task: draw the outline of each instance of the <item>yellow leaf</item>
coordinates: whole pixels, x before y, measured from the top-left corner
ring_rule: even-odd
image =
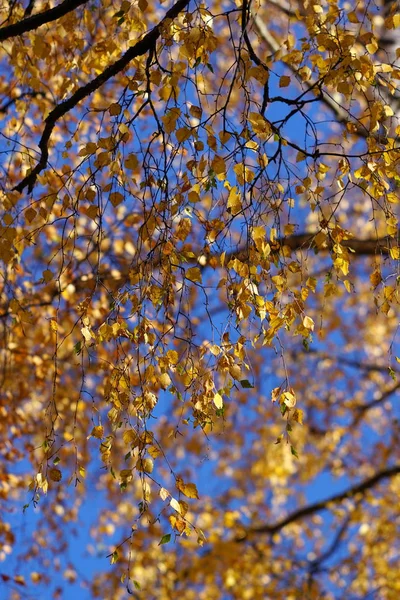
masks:
[[[50,322],[50,327],[53,332],[57,332],[58,330],[58,326],[57,322],[53,319],[51,319]]]
[[[82,326],[81,332],[87,342],[91,340],[93,336],[93,335],[89,327],[85,326],[83,328]]]
[[[352,11],[347,14],[347,19],[348,17],[349,22],[357,24],[358,22],[359,24],[359,20],[356,13],[353,11]]]
[[[163,121],[165,133],[171,133],[175,129],[177,121],[180,115],[180,109],[178,108],[173,108],[167,112],[161,119]]]
[[[304,160],[305,160],[306,156],[303,152],[299,151],[296,156],[296,163],[301,162]]]
[[[161,450],[157,447],[153,446],[149,446],[148,448],[148,452],[152,458],[156,458],[161,454]]]
[[[314,329],[314,322],[312,318],[307,316],[305,316],[303,320],[303,324],[305,328],[310,330],[313,331]]]
[[[198,107],[199,106],[192,105],[189,110],[190,115],[197,119],[201,119],[202,113],[202,108]]]
[[[295,394],[289,391],[287,391],[282,394],[282,400],[285,405],[289,408],[293,408],[296,404],[296,399]]]
[[[209,349],[212,355],[217,356],[220,354],[221,350],[219,346],[217,345],[212,345]]]
[[[93,428],[90,435],[98,439],[102,439],[104,434],[104,429],[102,425],[98,426],[93,427]]]
[[[37,211],[31,207],[29,207],[25,212],[25,217],[28,222],[29,223],[31,223],[33,221],[37,214]]]
[[[382,280],[382,278],[380,270],[376,269],[371,273],[370,278],[371,284],[375,287],[377,287]]]
[[[290,236],[294,233],[295,227],[295,225],[293,224],[286,224],[284,227],[284,235],[286,236]]]
[[[186,278],[193,282],[197,282],[201,283],[202,282],[202,278],[200,269],[197,267],[193,267],[188,269],[187,269],[185,274]]]
[[[139,472],[152,473],[154,467],[154,463],[152,459],[153,458],[139,458],[136,464],[136,468]]]
[[[179,356],[177,352],[173,350],[168,350],[165,356],[166,357],[169,364],[175,365],[177,364],[179,360]]]
[[[139,440],[137,432],[133,429],[129,429],[129,430],[124,431],[122,437],[125,444],[137,446],[139,442]]]
[[[98,207],[94,205],[90,205],[86,210],[86,214],[90,219],[95,220],[98,216]]]
[[[179,491],[183,493],[186,497],[191,498],[199,498],[197,489],[195,484],[193,483],[184,483],[183,479],[181,477],[177,477],[176,480],[176,486]]]
[[[233,169],[236,175],[238,183],[243,186],[244,182],[251,183],[251,182],[254,178],[254,172],[250,169],[244,164],[243,163],[239,163],[234,166]]]
[[[264,116],[257,112],[250,112],[248,116],[248,120],[250,123],[255,134],[261,139],[265,139],[271,135],[272,131],[270,123],[266,120]]]
[[[174,510],[180,514],[181,514],[181,507],[179,503],[175,498],[171,498],[170,505]]]
[[[226,171],[226,165],[225,160],[221,157],[217,155],[215,155],[212,161],[211,166],[214,172],[218,175],[225,175]]]
[[[115,207],[122,203],[124,199],[124,196],[119,192],[112,192],[109,197],[110,201],[114,207]]]
[[[139,164],[139,162],[135,154],[134,155],[133,153],[129,155],[125,161],[124,164],[125,167],[131,170],[133,170],[137,168]]]
[[[189,202],[194,203],[199,202],[200,200],[200,196],[197,189],[194,189],[197,187],[197,183],[196,186],[193,186],[193,189],[189,192],[188,197]]]
[[[160,498],[164,501],[170,496],[169,492],[163,487],[162,487],[159,492]]]
[[[176,132],[176,136],[177,140],[180,143],[185,141],[191,137],[192,133],[191,129],[190,129],[186,127],[181,127],[183,128],[179,128]]]
[[[371,43],[367,44],[366,43],[366,48],[369,54],[373,54],[377,51],[379,47],[376,40],[372,40]]]
[[[108,109],[111,116],[116,116],[120,114],[122,110],[121,106],[117,103],[114,103],[110,105],[109,109]]]
[[[230,214],[235,215],[239,213],[242,209],[241,196],[236,186],[233,186],[229,192],[227,203],[227,210]]]
[[[217,394],[216,392],[213,399],[214,405],[215,405],[217,409],[222,409],[224,404],[223,403],[223,399],[221,395],[217,392]]]
[[[282,88],[288,87],[290,85],[291,79],[289,76],[285,76],[285,75],[281,77],[279,83],[279,87]]]
[[[93,142],[89,142],[79,151],[78,155],[81,156],[87,156],[87,155],[95,153],[97,149],[97,144]]]
[[[351,293],[352,289],[351,291],[351,285],[350,281],[346,279],[346,280],[343,281],[343,283],[348,293]]]
[[[271,400],[273,403],[276,402],[279,397],[281,389],[280,387],[276,387],[272,390],[271,395]]]
[[[60,470],[55,468],[50,468],[48,474],[49,472],[49,477],[52,481],[59,482],[62,478],[62,474]]]
[[[293,411],[292,418],[292,419],[300,424],[303,424],[303,417],[304,419],[303,411],[300,409],[296,409]]]
[[[168,373],[163,373],[159,376],[158,380],[162,389],[166,390],[170,385],[171,383],[171,379]]]

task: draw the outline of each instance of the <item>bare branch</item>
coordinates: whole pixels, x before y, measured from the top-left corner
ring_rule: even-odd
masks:
[[[395,476],[400,473],[400,463],[390,468],[384,470],[356,485],[349,488],[343,492],[329,497],[325,500],[308,505],[293,512],[283,519],[274,524],[267,524],[247,529],[246,533],[241,537],[238,538],[234,541],[239,542],[245,541],[250,535],[267,533],[273,535],[292,523],[299,521],[299,520],[312,515],[322,510],[328,510],[330,504],[336,504],[342,502],[343,500],[353,498],[359,494],[363,494],[384,480]]]

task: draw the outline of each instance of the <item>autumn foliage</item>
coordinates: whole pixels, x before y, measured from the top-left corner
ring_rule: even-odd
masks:
[[[1,6],[0,342],[0,597],[5,598],[81,598],[228,599],[362,599],[397,600],[399,596],[400,455],[399,243],[400,127],[400,9],[395,1],[277,0],[170,1],[124,0],[9,0]]]

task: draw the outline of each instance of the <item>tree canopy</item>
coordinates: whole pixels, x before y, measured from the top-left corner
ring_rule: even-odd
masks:
[[[77,589],[88,598],[233,599],[399,598],[400,455],[399,261],[400,103],[400,9],[395,1],[281,0],[164,1],[132,0],[7,0],[0,8],[1,217],[0,228],[1,417],[0,424],[0,596],[11,598],[60,598]]]

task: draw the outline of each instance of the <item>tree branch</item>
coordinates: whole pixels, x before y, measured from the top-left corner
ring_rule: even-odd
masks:
[[[319,253],[328,252],[333,249],[334,242],[327,237],[323,246],[316,244],[316,236],[318,232],[313,233],[303,233],[295,234],[277,239],[271,246],[272,252],[276,252],[285,245],[293,251],[298,250],[314,250]],[[390,246],[390,238],[386,236],[381,238],[374,238],[364,239],[354,238],[343,240],[339,243],[343,247],[348,248],[354,252],[354,255],[365,256],[375,256],[379,254],[385,255],[389,254]],[[247,247],[226,254],[226,260],[237,258],[243,262],[247,261],[249,257],[249,248]]]
[[[120,265],[120,272],[118,277],[110,271],[108,267],[98,273],[86,274],[72,282],[78,289],[86,290],[93,287],[97,283],[101,283],[105,285],[111,285],[114,289],[120,285],[129,278],[129,271],[133,268],[135,268],[135,264],[130,263],[126,265]],[[386,238],[364,240],[360,239],[355,239],[342,241],[342,245],[356,250],[354,256],[374,256],[379,253],[384,254],[388,254],[389,250]],[[294,235],[276,240],[276,246],[278,251],[282,245],[288,246],[293,250],[305,250],[316,247],[314,242],[315,234],[307,234]],[[249,259],[249,248],[247,247],[226,253],[225,265],[231,259],[235,258],[246,263]],[[197,264],[198,258],[202,255],[201,251],[194,251],[193,259],[189,260],[187,264]],[[160,265],[162,255],[152,257],[152,263],[155,268]],[[201,264],[201,268],[207,268],[210,264],[210,260],[217,255],[211,254],[207,259],[207,264]],[[330,248],[319,248],[319,252],[327,252]]]
[[[72,11],[79,6],[86,3],[89,0],[65,0],[60,5],[28,17],[16,23],[0,28],[0,41],[4,41],[13,37],[19,36],[29,31],[36,29],[42,25],[58,19]]]
[[[353,498],[359,494],[363,494],[385,479],[391,478],[400,473],[400,463],[390,468],[384,470],[356,485],[349,488],[343,492],[332,496],[325,500],[308,505],[293,512],[283,519],[274,524],[267,524],[247,529],[246,533],[234,541],[239,542],[244,542],[250,535],[267,533],[273,535],[292,523],[299,521],[299,520],[312,515],[319,511],[329,509],[329,505],[339,503],[346,499]]]
[[[68,99],[60,103],[50,112],[45,121],[45,127],[39,143],[41,154],[39,161],[33,170],[16,186],[13,189],[21,193],[27,186],[30,193],[32,191],[37,179],[38,175],[44,170],[47,165],[49,154],[48,144],[53,130],[58,120],[61,118],[110,79],[119,73],[135,58],[145,54],[154,47],[161,34],[162,27],[167,21],[175,19],[184,8],[189,4],[190,0],[178,0],[166,13],[164,18],[149,32],[123,55],[120,59],[107,67],[103,72],[90,82],[76,90]]]
[[[388,389],[383,392],[379,397],[374,399],[367,403],[356,406],[355,409],[357,412],[354,417],[351,427],[354,428],[356,427],[364,416],[366,412],[377,406],[378,406],[384,402],[400,389],[400,381],[398,381]]]
[[[24,92],[19,95],[18,97],[12,98],[10,99],[0,106],[0,114],[5,113],[6,113],[9,108],[14,104],[20,100],[25,97],[45,97],[45,93],[43,92],[29,91],[28,92]]]
[[[350,121],[354,123],[357,129],[357,134],[365,138],[369,136],[369,131],[348,111],[326,93],[320,90],[321,94],[320,99],[334,114],[338,120],[340,122],[345,124]],[[277,41],[270,32],[264,21],[257,13],[253,13],[252,15],[254,23],[260,36],[262,37],[273,53],[277,53],[281,49],[281,45]],[[315,89],[318,83],[313,78],[308,81],[302,83],[311,91]],[[286,65],[291,69],[294,74],[297,74],[297,70],[290,62]],[[283,8],[283,12],[287,12],[285,8]],[[273,2],[271,3],[277,5]]]

